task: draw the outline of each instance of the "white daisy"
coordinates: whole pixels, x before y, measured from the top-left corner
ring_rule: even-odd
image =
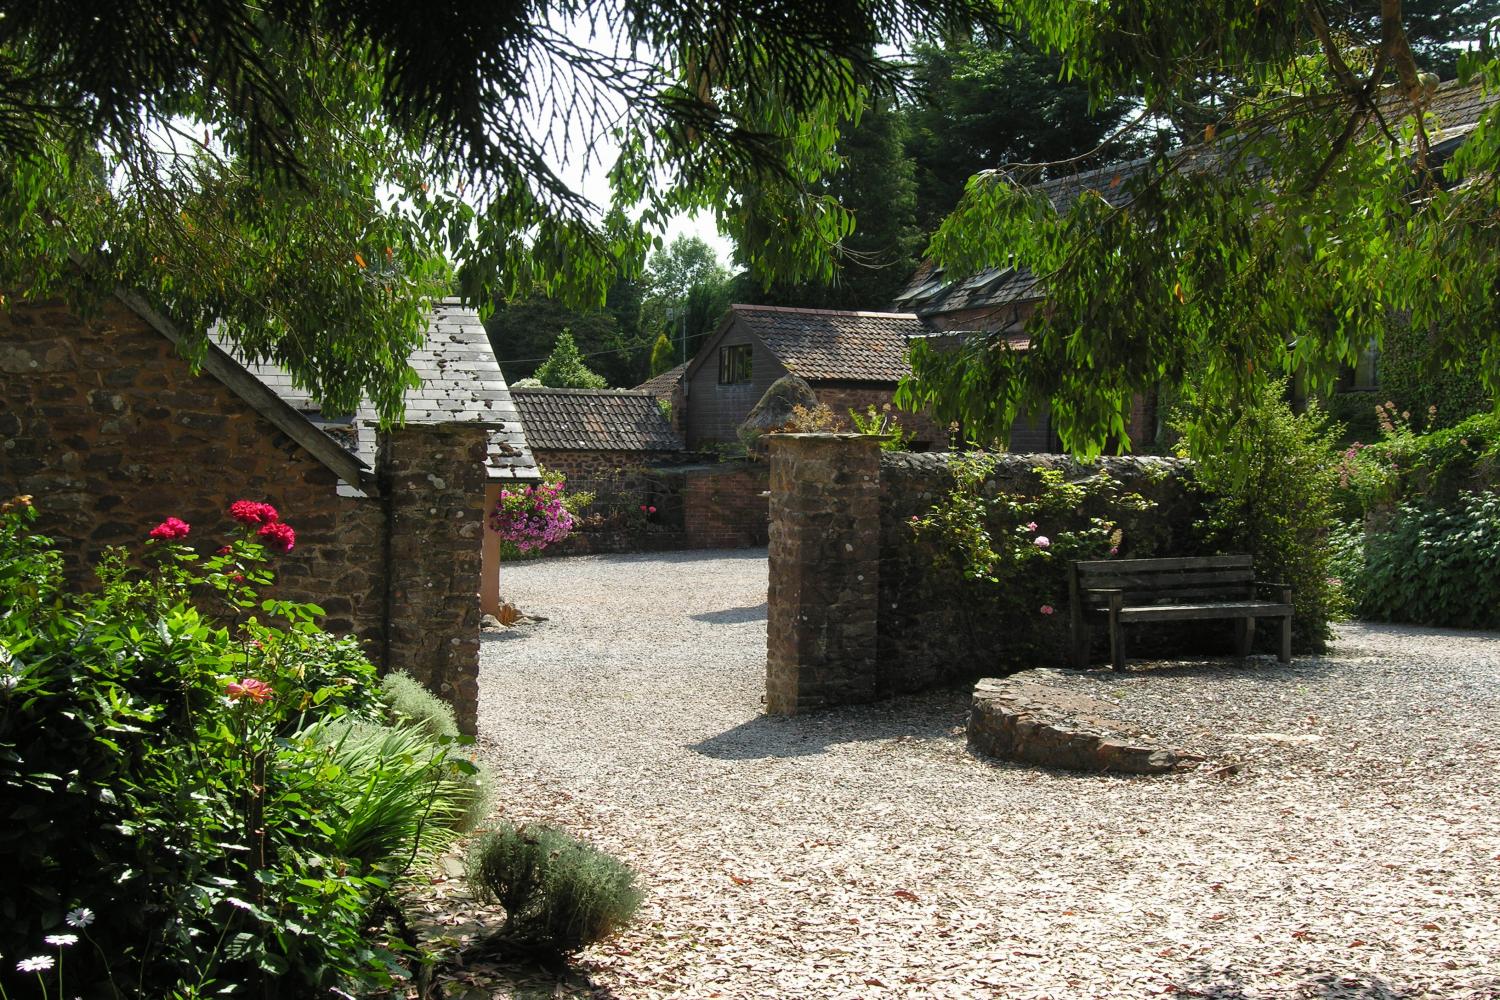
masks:
[[[58,947],[63,947],[70,946],[78,942],[78,936],[71,934],[48,935],[43,939],[49,944]]]
[[[68,912],[65,917],[65,923],[69,926],[77,928],[86,928],[94,922],[95,916],[93,911],[85,907],[81,907]]]
[[[24,973],[38,973],[52,968],[55,960],[49,955],[43,955],[24,959],[17,963],[17,970]]]

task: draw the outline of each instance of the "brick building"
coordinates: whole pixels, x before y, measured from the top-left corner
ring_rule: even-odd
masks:
[[[326,628],[359,634],[374,662],[407,669],[453,703],[465,725],[472,726],[475,708],[480,584],[497,573],[497,545],[481,574],[482,508],[503,481],[536,478],[535,465],[478,316],[451,300],[436,304],[423,346],[409,360],[424,382],[406,395],[406,424],[384,432],[367,406],[352,415],[326,415],[276,367],[244,364],[211,344],[196,375],[178,351],[181,331],[135,296],[123,293],[87,319],[55,301],[15,304],[0,316],[0,494],[31,493],[40,511],[40,530],[58,540],[72,578],[87,586],[92,562],[109,544],[140,545],[151,526],[170,514],[193,524],[192,543],[214,548],[236,528],[224,512],[231,501],[242,498],[271,502],[297,530],[296,548],[275,560],[277,596],[317,603],[327,611]]]
[[[536,463],[562,473],[570,480],[595,480],[607,478],[618,469],[683,462],[684,445],[651,393],[634,390],[594,390],[529,387],[512,389],[512,396]]]

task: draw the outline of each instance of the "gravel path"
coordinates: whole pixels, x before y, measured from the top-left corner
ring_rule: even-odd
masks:
[[[766,566],[764,551],[585,557],[506,566],[501,585],[508,601],[550,620],[486,639],[482,655],[481,753],[497,770],[502,817],[556,823],[629,860],[640,872],[649,897],[636,924],[618,939],[586,952],[555,995],[634,997],[1222,997],[1497,998],[1500,990],[1500,635],[1370,626],[1344,628],[1334,656],[1275,666],[1176,665],[1088,681],[1127,717],[1211,747],[1214,760],[1190,774],[1145,778],[1066,775],[977,760],[963,749],[967,692],[950,691],[790,720],[762,716]]]

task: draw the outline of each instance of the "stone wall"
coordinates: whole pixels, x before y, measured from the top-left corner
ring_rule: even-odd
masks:
[[[863,435],[822,434],[771,435],[771,523],[769,563],[766,712],[789,715],[827,706],[867,701],[876,697],[877,601],[880,560],[879,499],[880,454],[877,440]]]
[[[1062,666],[1067,650],[1067,594],[1054,598],[1055,611],[1025,620],[1026,646],[1018,647],[1017,610],[1002,587],[969,581],[912,528],[911,519],[927,514],[952,488],[951,454],[880,453],[874,440],[851,434],[776,435],[771,438],[770,604],[768,630],[767,711],[789,715],[810,708],[908,692],[1024,666]],[[1062,517],[1048,529],[1056,533],[1086,526],[1093,515],[1120,525],[1122,556],[1174,555],[1195,551],[1193,526],[1200,510],[1186,483],[1186,464],[1170,459],[1142,457],[1105,458],[1087,466],[1063,455],[998,455],[983,491],[1036,495],[1039,466],[1061,470],[1070,481],[1107,473],[1125,489],[1155,503],[1148,511],[1082,509]],[[1046,661],[1017,664],[1017,647]]]
[[[887,453],[882,457],[880,483],[880,636],[877,685],[882,695],[912,691],[955,680],[995,673],[1007,661],[1002,592],[990,585],[968,586],[955,572],[935,563],[932,549],[918,540],[910,525],[912,516],[923,516],[951,489],[950,454]],[[1168,555],[1195,552],[1192,527],[1199,510],[1185,483],[1185,463],[1171,459],[1139,456],[1107,457],[1085,465],[1067,456],[1000,454],[985,490],[1025,494],[1037,488],[1036,466],[1061,469],[1070,480],[1104,472],[1156,505],[1146,512],[1107,512],[1123,528],[1127,556]],[[1059,651],[1055,662],[1020,664],[1024,666],[1061,666],[1067,627],[1066,594],[1061,594],[1050,622]],[[1079,511],[1079,528],[1093,511]]]
[[[745,548],[766,545],[769,537],[769,514],[768,510],[769,466],[763,462],[746,461],[708,464],[626,468],[604,480],[577,479],[578,487],[596,491],[596,501],[584,511],[576,531],[543,551],[545,556],[716,548]]]
[[[277,597],[317,603],[329,613],[324,625],[332,631],[359,633],[377,659],[383,642],[385,514],[381,503],[336,495],[337,476],[214,378],[194,375],[171,343],[125,306],[111,302],[100,315],[84,321],[60,302],[15,305],[0,314],[0,494],[32,493],[39,511],[39,529],[59,542],[71,579],[84,587],[93,583],[91,565],[107,545],[140,545],[150,527],[170,515],[192,524],[191,541],[210,552],[240,527],[224,513],[231,501],[244,498],[272,503],[298,534],[294,551],[274,557]]]
[[[480,572],[487,437],[483,427],[466,423],[435,426],[408,426],[383,435],[378,470],[390,510],[388,615],[389,635],[386,657],[388,669],[405,669],[454,708],[461,730],[475,733],[478,697],[479,609],[477,590]]]

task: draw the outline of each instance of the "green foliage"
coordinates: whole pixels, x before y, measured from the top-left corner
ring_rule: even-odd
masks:
[[[1348,606],[1331,570],[1329,536],[1334,528],[1338,471],[1336,437],[1315,405],[1302,415],[1294,414],[1284,398],[1284,385],[1272,385],[1251,405],[1241,407],[1221,398],[1197,397],[1191,415],[1177,418],[1181,452],[1194,461],[1194,480],[1205,492],[1204,542],[1221,553],[1250,553],[1258,578],[1292,587],[1294,644],[1298,649],[1321,651],[1331,634],[1329,623],[1344,616]]]
[[[565,330],[571,333],[580,353],[610,386],[636,385],[646,378],[650,337],[641,327],[643,284],[639,280],[618,278],[610,285],[602,308],[593,305],[571,306],[560,298],[536,295],[498,304],[485,321],[489,340],[508,382],[512,385],[531,376],[556,346],[559,335]]]
[[[414,727],[435,738],[458,739],[459,731],[452,707],[439,699],[406,671],[397,670],[384,675],[380,682],[382,698],[393,721]]]
[[[1133,154],[1134,150],[1108,140],[1132,107],[1128,101],[1118,98],[1093,106],[1085,83],[1062,75],[1060,60],[1010,36],[994,40],[962,34],[941,41],[920,43],[913,52],[912,85],[915,96],[905,110],[909,133],[905,144],[915,168],[917,199],[916,221],[924,233],[931,234],[959,202],[970,178],[982,171],[1019,163],[1059,163],[1048,174],[1066,174],[1076,169],[1077,157],[1093,153],[1116,160]]]
[[[678,363],[675,358],[672,345],[665,332],[661,332],[657,337],[652,346],[650,358],[650,376],[654,377],[670,370]]]
[[[64,916],[84,906],[97,918],[80,932],[86,943],[68,952],[68,985],[81,994],[151,997],[255,994],[272,997],[389,985],[401,969],[377,917],[395,879],[443,837],[437,824],[457,821],[477,795],[466,763],[449,759],[449,747],[420,733],[377,729],[376,673],[354,644],[319,632],[316,607],[258,596],[272,575],[253,526],[217,554],[202,557],[164,523],[138,555],[115,551],[100,567],[100,589],[75,594],[62,585],[59,560],[47,541],[30,533],[34,510],[13,501],[0,516],[0,578],[17,585],[0,588],[0,847],[11,868],[0,892],[0,954],[41,954],[43,935],[69,932]],[[417,836],[409,819],[418,805],[435,826]],[[21,996],[9,962],[0,969],[0,988]],[[334,730],[362,736],[339,742],[326,738]]]
[[[863,413],[852,408],[848,411],[852,423],[856,431],[861,434],[883,436],[880,445],[882,450],[896,452],[905,451],[913,436],[913,432],[902,430],[889,402],[879,410],[871,403]]]
[[[904,112],[888,97],[871,95],[857,120],[841,128],[834,151],[838,158],[837,167],[825,176],[821,188],[852,216],[852,228],[839,242],[834,252],[838,268],[831,281],[801,282],[766,282],[752,270],[735,301],[819,308],[885,310],[910,276],[923,240],[915,218],[917,192],[912,161],[904,151],[907,128]]]
[[[506,825],[481,837],[472,847],[468,859],[468,881],[480,898],[499,902],[506,909],[506,922],[493,938],[503,948],[565,956],[609,936],[629,921],[642,900],[632,870],[622,862],[550,826],[532,825],[518,828]]]
[[[925,516],[913,516],[910,523],[916,539],[930,548],[938,570],[969,582],[972,591],[959,598],[989,609],[988,614],[1003,624],[991,626],[1005,636],[1004,656],[1012,663],[1063,662],[1067,643],[1068,562],[1114,557],[1127,547],[1134,556],[1149,556],[1154,542],[1148,535],[1128,537],[1119,520],[1150,510],[1153,505],[1139,494],[1124,492],[1117,481],[1104,472],[1070,483],[1061,470],[1036,467],[1036,487],[1021,494],[996,490],[989,481],[995,469],[995,458],[975,451],[954,458],[950,466],[955,485]]]
[[[1428,428],[1454,425],[1477,413],[1493,409],[1494,404],[1473,367],[1465,367],[1457,363],[1460,359],[1444,359],[1437,351],[1437,338],[1404,322],[1392,322],[1387,330],[1378,364],[1381,397],[1394,403],[1398,410],[1422,414],[1435,407],[1435,421]]]
[[[1087,454],[1125,440],[1131,398],[1192,377],[1211,395],[1249,404],[1273,381],[1299,371],[1319,393],[1372,342],[1379,348],[1392,315],[1409,315],[1413,329],[1433,331],[1434,356],[1476,373],[1491,399],[1500,396],[1500,326],[1494,322],[1493,290],[1500,278],[1500,235],[1493,226],[1493,167],[1500,155],[1500,112],[1492,108],[1455,149],[1426,141],[1444,125],[1411,50],[1415,20],[1402,20],[1401,7],[1328,6],[1288,0],[1258,5],[1252,18],[1226,6],[1184,6],[1159,0],[1101,8],[1051,0],[1020,0],[1004,9],[1014,28],[1061,62],[1063,77],[1081,81],[1097,104],[1129,97],[1147,108],[1131,129],[1141,139],[1167,118],[1194,139],[1190,145],[1092,176],[1076,188],[1039,188],[1044,165],[979,174],[969,181],[961,205],[934,237],[931,254],[954,276],[1001,266],[1026,267],[1041,279],[1047,303],[1027,320],[1028,352],[1001,351],[993,338],[975,337],[956,353],[914,346],[911,399],[983,436],[1003,434],[1018,413],[1050,400],[1053,422],[1066,448]],[[1460,75],[1500,85],[1500,59],[1474,49],[1460,58]],[[1451,22],[1461,40],[1473,21]],[[1380,94],[1379,114],[1370,113],[1370,94]]]
[[[692,359],[705,337],[713,333],[730,303],[730,281],[713,248],[699,237],[679,236],[665,248],[655,251],[648,261],[641,315],[642,329],[666,336],[677,349],[677,363]],[[653,367],[657,359],[653,348]]]
[[[1442,427],[1422,433],[1417,430],[1408,410],[1398,414],[1393,403],[1380,404],[1378,421],[1382,440],[1370,445],[1351,445],[1343,454],[1339,467],[1340,498],[1346,519],[1360,519],[1389,512],[1397,504],[1408,500],[1438,507],[1455,501],[1462,492],[1500,486],[1500,416],[1490,411],[1472,416],[1454,426]]]
[[[569,331],[564,329],[558,336],[554,349],[541,366],[536,369],[535,376],[542,385],[553,388],[590,389],[600,389],[608,387],[606,381],[586,366]]]
[[[180,323],[195,352],[212,324],[254,357],[279,361],[328,408],[351,411],[362,394],[393,420],[414,375],[404,360],[422,331],[426,304],[448,286],[449,259],[464,273],[471,300],[485,303],[543,293],[577,304],[599,304],[617,273],[636,274],[655,237],[678,215],[713,209],[761,270],[794,278],[827,272],[843,213],[814,187],[842,121],[856,115],[868,86],[892,82],[894,68],[868,54],[870,38],[900,44],[949,22],[993,22],[991,7],[971,0],[862,0],[838,12],[728,0],[709,11],[673,0],[573,7],[564,18],[582,24],[610,20],[596,52],[558,29],[558,11],[531,7],[499,18],[487,3],[450,4],[438,21],[408,3],[257,5],[150,0],[111,12],[108,44],[100,44],[95,8],[79,0],[8,7],[0,25],[0,221],[8,251],[0,261],[0,285],[39,298],[60,290],[97,305],[119,286],[139,290]],[[614,196],[608,213],[562,177],[588,165],[608,143],[620,147],[611,172]],[[730,208],[740,193],[776,191],[775,227],[750,229]],[[552,112],[568,117],[570,143],[555,145]]]
[[[1376,620],[1487,629],[1500,629],[1500,577],[1494,570],[1500,563],[1500,496],[1492,492],[1463,492],[1447,506],[1438,507],[1403,502],[1380,530],[1364,536],[1353,527],[1343,537],[1337,567],[1351,582],[1359,616]]]

